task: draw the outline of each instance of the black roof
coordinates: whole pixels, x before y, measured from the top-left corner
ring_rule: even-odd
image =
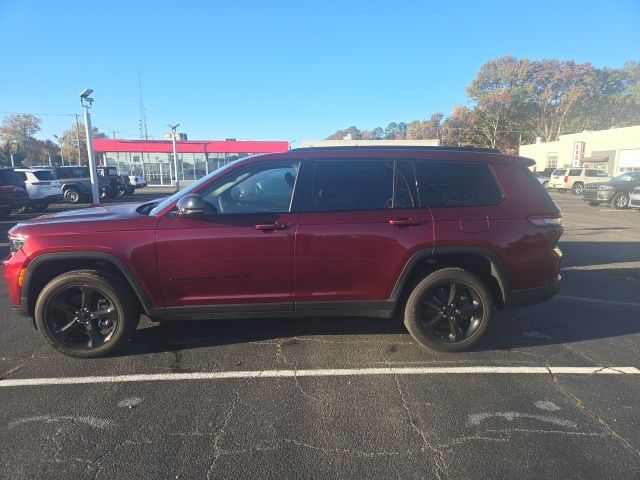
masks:
[[[458,147],[454,146],[408,146],[404,145],[400,146],[386,145],[352,145],[350,146],[328,146],[295,148],[289,151],[305,151],[328,150],[349,150],[360,149],[364,150],[368,149],[383,150],[406,150],[429,151],[456,151],[467,152],[490,153],[501,153],[498,149],[492,148],[475,147],[467,146]]]

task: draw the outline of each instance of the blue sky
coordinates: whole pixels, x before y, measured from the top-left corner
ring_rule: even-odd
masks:
[[[640,60],[640,0],[502,2],[353,1],[349,2],[261,1],[127,1],[92,2],[0,0],[0,44],[3,48],[3,66],[0,78],[0,117],[10,112],[58,114],[81,113],[77,95],[85,88],[95,89],[92,121],[103,131],[118,130],[117,137],[137,139],[139,117],[138,70],[142,78],[149,133],[158,139],[166,130],[166,123],[179,123],[190,139],[220,138],[297,140],[324,138],[338,129],[354,125],[368,129],[398,121],[427,118],[434,111],[450,112],[454,104],[467,103],[465,88],[485,61],[507,54],[535,59],[556,57],[618,68],[629,59]],[[50,138],[70,126],[71,117],[44,114],[41,138]]]

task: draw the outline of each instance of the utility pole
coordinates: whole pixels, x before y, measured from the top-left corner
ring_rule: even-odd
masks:
[[[78,160],[78,165],[81,165],[81,147],[80,140],[79,123],[78,119],[79,115],[75,113],[76,123],[76,132],[77,140]]]

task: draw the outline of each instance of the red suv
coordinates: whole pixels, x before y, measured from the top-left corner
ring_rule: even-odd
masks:
[[[55,348],[71,356],[92,357],[107,354],[124,343],[136,327],[142,312],[155,321],[296,316],[369,316],[390,318],[397,312],[418,343],[442,351],[464,350],[484,334],[495,308],[506,309],[549,300],[559,289],[561,253],[556,245],[563,230],[560,211],[528,168],[534,161],[485,149],[431,147],[427,148],[304,148],[247,158],[228,164],[167,199],[139,205],[127,204],[68,211],[20,223],[10,231],[11,252],[4,262],[4,274],[14,307],[35,320],[35,325]]]

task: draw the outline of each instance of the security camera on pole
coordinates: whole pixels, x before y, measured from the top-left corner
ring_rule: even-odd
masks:
[[[89,97],[93,92],[93,89],[85,89],[80,95],[81,104],[85,109],[84,117],[85,121],[86,135],[87,149],[89,166],[92,192],[92,205],[99,205],[99,194],[97,170],[95,159],[93,141],[91,121],[89,110],[93,104],[93,99]]]
[[[176,131],[177,127],[181,124],[177,124],[173,125],[167,125],[172,131],[173,155],[174,168],[175,178],[175,190],[176,192],[180,190],[180,186],[178,172],[177,148],[176,141],[176,135],[177,137]]]

